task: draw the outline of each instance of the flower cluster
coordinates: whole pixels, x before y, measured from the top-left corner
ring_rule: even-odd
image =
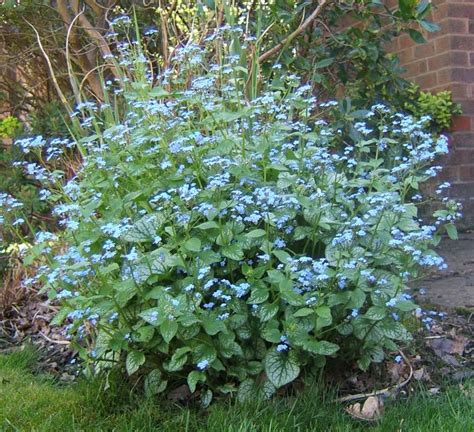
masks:
[[[448,200],[434,225],[425,225],[418,215],[418,184],[429,179],[436,170],[428,168],[435,158],[447,151],[445,137],[434,137],[425,131],[426,119],[415,120],[380,104],[369,107],[364,118],[354,122],[350,115],[337,123],[315,117],[320,110],[338,110],[336,101],[318,104],[309,89],[295,77],[282,77],[279,84],[268,83],[257,98],[250,99],[245,95],[246,79],[235,57],[229,55],[219,64],[206,64],[206,50],[191,44],[177,51],[172,67],[155,78],[148,72],[109,86],[118,100],[123,93],[124,109],[115,111],[108,105],[96,106],[89,103],[79,108],[94,132],[81,142],[85,152],[81,171],[65,185],[54,213],[65,227],[61,240],[67,244],[38,275],[65,304],[61,317],[69,322],[68,332],[91,348],[89,359],[103,367],[114,364],[109,360],[123,358],[128,372],[147,371],[159,391],[163,391],[167,381],[186,375],[192,389],[198,383],[221,392],[256,381],[264,368],[271,392],[297,378],[301,365],[321,365],[341,349],[356,358],[362,368],[382,359],[385,349],[395,350],[397,341],[410,339],[401,317],[417,308],[405,291],[410,278],[418,277],[426,268],[444,266],[442,259],[430,249],[435,235],[459,216],[456,204]],[[41,150],[43,141],[39,139],[20,144],[28,151]],[[51,174],[35,166],[25,168],[44,178],[51,187]],[[49,233],[37,237],[39,247],[52,239]],[[121,62],[135,49],[134,45],[122,49]],[[49,153],[53,159],[62,153],[55,150]],[[116,113],[124,111],[123,118],[117,120]]]

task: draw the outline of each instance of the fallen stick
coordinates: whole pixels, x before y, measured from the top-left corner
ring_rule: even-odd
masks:
[[[369,393],[362,393],[351,395],[346,396],[336,399],[337,402],[343,403],[352,401],[357,400],[365,399],[372,396],[386,396],[390,394],[393,390],[397,391],[409,383],[413,375],[413,368],[411,364],[403,352],[400,350],[399,352],[409,367],[410,371],[408,378],[401,383],[394,386],[388,387],[381,390],[376,391]]]

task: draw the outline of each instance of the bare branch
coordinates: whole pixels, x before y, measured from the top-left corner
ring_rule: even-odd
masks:
[[[317,7],[299,27],[275,46],[264,53],[258,58],[259,62],[263,62],[274,55],[278,52],[285,46],[302,33],[317,17],[321,12],[323,8],[328,4],[328,0],[321,0]]]

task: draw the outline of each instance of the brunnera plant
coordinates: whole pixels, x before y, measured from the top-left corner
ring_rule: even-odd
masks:
[[[327,121],[338,102],[317,103],[309,85],[302,85],[296,76],[277,72],[254,99],[247,98],[248,77],[219,31],[204,47],[190,44],[177,50],[169,69],[154,77],[136,44],[124,45],[117,69],[123,66],[123,80],[105,84],[109,99],[101,105],[86,103],[80,106],[83,126],[92,132],[73,143],[62,140],[25,139],[18,143],[24,150],[61,157],[74,144],[83,153],[82,167],[67,183],[60,171],[30,165],[26,168],[46,185],[44,197],[55,203],[54,213],[65,228],[59,233],[39,232],[32,253],[50,257],[30,283],[41,280],[52,296],[64,304],[55,322],[68,324],[67,330],[82,355],[98,371],[118,365],[134,376],[143,376],[146,392],[153,395],[186,383],[192,393],[199,391],[206,405],[214,393],[237,393],[240,400],[269,397],[279,388],[337,358],[356,362],[364,370],[411,337],[402,318],[417,308],[406,291],[408,282],[431,267],[445,265],[431,248],[444,226],[453,234],[453,221],[459,216],[457,204],[445,198],[446,208],[437,211],[433,225],[423,224],[418,215],[420,184],[437,174],[439,167],[430,166],[435,158],[447,151],[447,139],[425,132],[426,118],[416,121],[381,104],[339,116],[337,122]],[[22,206],[3,197],[3,210]],[[208,61],[215,46],[219,46],[219,62]],[[231,28],[232,38],[241,37],[239,31]]]

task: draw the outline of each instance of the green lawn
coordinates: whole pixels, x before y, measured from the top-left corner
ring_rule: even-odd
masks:
[[[378,431],[382,432],[401,431],[436,431],[463,432],[474,431],[474,380],[464,383],[464,392],[456,385],[448,386],[440,396],[431,396],[421,390],[407,400],[386,402],[386,413],[378,425],[367,425],[349,418],[340,405],[333,402],[334,396],[316,388],[295,398],[282,398],[271,402],[242,406],[235,402],[223,401],[215,403],[205,412],[168,403],[141,399],[131,395],[117,384],[112,384],[116,387],[104,394],[101,390],[103,383],[82,381],[69,385],[58,385],[49,377],[33,373],[30,367],[35,361],[34,351],[26,350],[0,357],[0,431],[7,431],[170,431],[174,432],[189,431],[223,432],[278,431]]]

